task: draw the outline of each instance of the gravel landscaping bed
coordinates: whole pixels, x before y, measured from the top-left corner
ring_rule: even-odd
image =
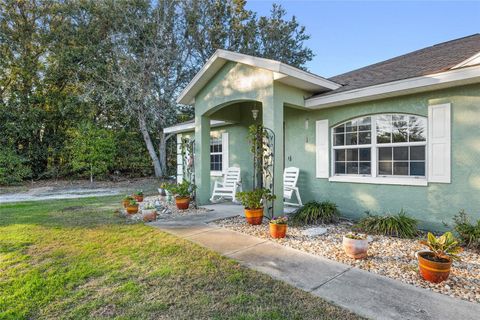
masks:
[[[312,230],[313,226],[304,227],[288,226],[287,237],[283,239],[274,239],[270,237],[267,223],[257,226],[248,225],[242,216],[215,221],[216,225],[243,233],[274,241],[280,244],[334,260],[365,270],[395,279],[410,284],[444,294],[473,302],[480,303],[480,253],[470,250],[466,250],[460,254],[462,261],[454,261],[449,279],[439,284],[434,284],[423,280],[418,273],[417,260],[415,256],[415,252],[426,248],[419,243],[419,239],[404,239],[382,236],[372,236],[368,252],[368,258],[361,260],[355,260],[347,257],[343,250],[342,243],[342,236],[350,231],[352,224],[346,221],[335,224],[314,226],[326,229],[326,233],[316,236],[308,236],[303,233],[308,229]]]
[[[189,209],[183,210],[179,210],[176,206],[174,201],[167,201],[167,197],[158,195],[160,196],[146,196],[143,202],[139,203],[139,210],[137,214],[127,214],[125,209],[122,208],[121,213],[126,217],[134,221],[143,221],[143,215],[142,210],[146,204],[152,204],[156,207],[157,215],[157,219],[172,219],[176,217],[200,214],[207,212],[209,209],[198,207],[200,208],[195,208],[193,203],[191,201]]]

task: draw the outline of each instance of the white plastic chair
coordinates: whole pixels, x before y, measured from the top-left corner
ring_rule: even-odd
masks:
[[[223,182],[215,181],[212,195],[210,201],[214,203],[219,201],[219,200],[227,198],[231,198],[233,202],[236,202],[236,197],[237,189],[242,192],[241,177],[241,172],[240,168],[231,167],[227,169],[227,170],[224,176]]]
[[[284,200],[292,200],[294,193],[296,197],[297,203],[290,202],[284,201],[284,205],[297,206],[303,206],[297,185],[298,180],[299,176],[299,168],[293,167],[289,167],[285,168],[283,177],[284,189]]]

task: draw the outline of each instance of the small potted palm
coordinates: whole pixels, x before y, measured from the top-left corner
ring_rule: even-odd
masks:
[[[258,188],[251,191],[239,192],[237,196],[244,207],[244,210],[247,223],[254,225],[260,225],[262,222],[264,209],[263,205],[264,201],[271,201],[275,199],[275,195],[271,194],[270,190],[262,188]]]
[[[135,195],[133,195],[137,202],[143,202],[144,196],[143,191],[141,190],[138,191],[133,194]]]
[[[278,217],[274,217],[270,220],[269,224],[269,228],[270,234],[273,238],[283,238],[286,236],[288,217],[286,216],[280,216]]]
[[[345,235],[344,234],[342,243],[345,253],[350,257],[356,259],[362,259],[367,257],[367,253],[369,245],[368,242],[367,235],[355,233],[349,233]]]
[[[189,206],[191,198],[190,196],[195,189],[196,187],[195,185],[191,183],[186,180],[183,180],[182,183],[178,184],[173,184],[166,186],[166,190],[170,191],[175,197],[175,201],[176,205],[179,210],[184,210],[189,208]]]
[[[128,214],[136,214],[138,211],[139,206],[137,201],[135,199],[131,199],[133,200],[130,200],[126,208]]]
[[[134,199],[131,195],[127,195],[123,198],[122,203],[123,207],[126,208],[131,200],[135,200]]]
[[[424,279],[433,283],[439,283],[447,279],[449,276],[453,260],[460,260],[458,254],[463,251],[457,240],[456,240],[451,232],[445,232],[441,237],[436,237],[431,233],[429,232],[426,241],[421,241],[421,243],[427,246],[429,250],[417,252],[417,257],[419,265],[419,272]]]

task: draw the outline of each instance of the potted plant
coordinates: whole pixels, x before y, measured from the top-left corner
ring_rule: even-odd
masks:
[[[419,265],[419,271],[422,277],[426,280],[435,283],[440,283],[448,278],[453,260],[460,260],[458,255],[462,250],[457,240],[456,240],[451,232],[445,232],[441,237],[436,237],[431,233],[429,232],[426,241],[420,241],[430,249],[427,251],[421,251],[416,253]]]
[[[179,210],[184,210],[189,208],[190,200],[191,200],[190,196],[196,187],[195,185],[191,183],[186,180],[183,180],[182,183],[178,184],[173,184],[166,186],[166,190],[170,191],[175,197],[175,201],[176,205]]]
[[[133,195],[137,202],[142,202],[144,198],[144,195],[142,190],[140,190],[136,192],[135,191],[134,195]]]
[[[151,203],[146,203],[148,204],[145,204],[142,210],[143,221],[148,222],[156,220],[157,215],[157,211],[155,205]]]
[[[134,199],[131,195],[127,195],[123,198],[122,203],[122,204],[125,209],[128,205],[130,201],[130,200],[134,200]]]
[[[264,210],[263,205],[263,201],[270,201],[275,199],[275,195],[271,194],[270,190],[262,188],[258,188],[251,191],[239,192],[237,196],[244,207],[245,216],[248,223],[254,225],[261,225],[263,218],[263,212]]]
[[[343,236],[343,242],[342,242],[345,253],[350,257],[356,259],[362,259],[367,257],[367,253],[369,245],[368,242],[367,235],[355,233],[349,233]]]
[[[274,217],[270,220],[269,224],[269,228],[270,234],[273,238],[283,238],[286,236],[288,217],[286,216],[280,216],[278,217]]]
[[[128,214],[136,214],[138,212],[138,208],[139,206],[137,201],[133,199],[131,200],[130,200],[126,208]]]
[[[168,184],[166,183],[162,183],[158,189],[158,191],[161,196],[165,196],[167,195],[166,192],[166,188]]]

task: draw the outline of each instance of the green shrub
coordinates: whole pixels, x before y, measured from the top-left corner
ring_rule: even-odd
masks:
[[[384,215],[372,215],[367,212],[367,216],[359,221],[354,227],[355,230],[371,234],[376,234],[400,237],[403,238],[415,238],[418,234],[418,221],[415,219],[406,215],[406,212],[402,209],[399,213],[394,215],[390,214]]]
[[[25,160],[19,156],[16,152],[8,148],[0,148],[0,185],[7,185],[16,184],[22,182],[23,180],[31,175],[31,168],[25,164]]]
[[[458,234],[459,238],[463,244],[469,247],[480,249],[480,219],[475,222],[477,223],[471,223],[469,218],[467,214],[464,210],[460,210],[458,214],[454,216],[453,220],[455,225],[454,224],[454,229]]]
[[[71,160],[72,168],[81,174],[89,175],[91,182],[94,176],[107,174],[114,161],[116,150],[115,141],[111,130],[97,127],[90,123],[85,123],[78,126],[78,129],[69,131],[70,139],[67,144],[71,154]]]
[[[340,214],[337,207],[335,203],[327,201],[320,202],[314,201],[310,201],[300,208],[296,210],[293,214],[292,221],[295,223],[306,224],[329,223],[336,222]]]

